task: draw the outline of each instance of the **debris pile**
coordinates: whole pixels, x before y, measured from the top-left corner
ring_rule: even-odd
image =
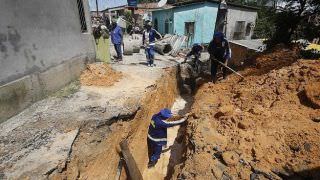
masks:
[[[166,34],[162,40],[156,43],[155,48],[156,51],[161,54],[169,54],[174,57],[178,55],[178,54],[182,49],[182,48],[186,46],[187,38],[186,36],[183,36]]]
[[[122,78],[123,74],[112,69],[109,65],[101,63],[94,63],[96,64],[91,64],[87,65],[87,69],[82,73],[80,77],[80,81],[82,85],[91,86],[111,86],[115,83],[119,81]]]
[[[185,141],[186,147],[184,155],[186,161],[182,164],[176,166],[173,178],[184,179],[210,179],[214,177],[218,179],[288,179],[292,178],[315,179],[320,179],[320,127],[320,109],[315,105],[319,102],[320,60],[297,60],[296,52],[286,49],[279,49],[272,53],[262,55],[257,60],[256,67],[252,67],[243,71],[246,76],[245,82],[238,82],[238,77],[231,75],[228,80],[217,84],[207,83],[200,87],[196,95],[192,111],[195,115],[188,123]]]

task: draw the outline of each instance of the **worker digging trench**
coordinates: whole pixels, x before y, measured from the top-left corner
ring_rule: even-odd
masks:
[[[197,72],[193,61],[188,60],[184,63],[167,66],[169,56],[156,56],[164,59],[158,62],[157,68],[151,68],[141,65],[113,65],[113,69],[122,73],[114,72],[92,64],[82,77],[85,84],[89,85],[72,96],[58,100],[42,102],[34,107],[43,106],[44,110],[27,111],[18,116],[16,121],[24,119],[24,125],[17,124],[13,127],[9,124],[1,124],[10,135],[37,132],[29,128],[41,125],[46,128],[44,122],[49,120],[50,124],[56,124],[55,120],[78,118],[91,119],[79,126],[75,123],[70,124],[60,123],[60,130],[67,124],[66,134],[56,138],[57,142],[65,142],[70,135],[70,149],[58,166],[54,163],[47,163],[45,157],[41,162],[33,160],[48,154],[58,159],[63,153],[55,153],[54,148],[49,146],[50,151],[37,150],[33,145],[29,146],[34,153],[25,152],[20,161],[14,157],[19,150],[19,141],[6,141],[7,137],[1,134],[5,143],[10,142],[4,148],[12,148],[5,157],[12,157],[17,163],[4,171],[6,177],[30,177],[39,178],[44,176],[53,179],[65,178],[70,179],[113,179],[117,177],[123,180],[132,175],[145,179],[193,179],[228,178],[239,179],[258,178],[279,179],[289,177],[317,177],[319,157],[319,126],[319,105],[317,84],[319,80],[319,61],[298,59],[296,50],[280,47],[272,51],[258,56],[254,66],[250,66],[239,72],[245,79],[235,74],[230,74],[227,79],[212,84],[208,63],[200,62],[202,74]],[[170,108],[172,113],[183,117],[188,113],[192,115],[181,125],[167,129],[167,144],[154,167],[148,168],[148,149],[147,144],[148,128],[153,115],[158,113],[162,108]],[[127,107],[126,111],[109,121],[110,105],[105,106],[103,100],[108,98],[108,102],[114,102],[113,107]],[[110,86],[104,90],[91,85],[96,84],[103,87],[104,81]],[[48,139],[46,143],[50,144],[50,137],[45,128],[41,133]],[[108,71],[108,77],[113,77],[118,80],[113,81],[101,75]],[[119,88],[126,90],[122,95],[118,93]],[[103,81],[90,77],[99,75]],[[57,131],[50,127],[48,132],[53,133]],[[56,143],[55,148],[59,149],[62,144]],[[83,99],[87,99],[87,104],[83,106]],[[72,107],[80,107],[74,113]],[[28,161],[28,168],[22,165]],[[10,164],[5,158],[1,161]],[[72,127],[80,127],[73,131]],[[119,146],[125,140],[126,144]],[[133,98],[123,99],[124,96]],[[123,152],[129,153],[126,157]],[[54,158],[49,161],[56,162]],[[88,96],[83,96],[89,92]]]
[[[139,179],[256,179],[260,178],[275,179],[295,177],[318,177],[319,157],[319,98],[319,61],[298,59],[297,50],[279,47],[267,53],[258,56],[253,65],[245,68],[237,74],[229,70],[228,79],[211,82],[209,62],[202,61],[204,53],[199,57],[204,48],[196,44],[187,55],[186,61],[180,58],[179,63],[170,60],[170,56],[156,56],[162,60],[155,59],[157,67],[152,68],[139,64],[146,59],[143,53],[134,55],[129,61],[125,57],[123,64],[112,64],[113,71],[108,65],[91,64],[81,77],[82,89],[73,95],[42,101],[20,115],[13,118],[11,122],[24,122],[12,124],[8,123],[2,124],[3,133],[1,135],[7,153],[1,160],[3,167],[10,167],[1,170],[6,177],[12,177],[40,179],[44,177],[51,179],[124,179],[128,177]],[[158,126],[150,122],[157,121],[167,123],[181,119],[186,121],[180,125],[168,128],[166,134],[154,134],[148,130]],[[166,142],[159,156],[160,149],[156,143],[151,145],[157,152],[148,156],[148,139],[166,138]],[[28,144],[28,151],[20,152],[24,149],[17,140],[21,135]],[[47,150],[41,148],[41,144],[47,144]],[[171,115],[176,115],[181,118],[170,119]],[[161,112],[163,108],[168,108],[163,116]],[[17,137],[15,141],[7,141],[11,137]],[[33,127],[43,128],[37,132]],[[219,62],[220,67],[229,68]],[[62,118],[64,123],[57,123]],[[66,153],[60,151],[62,146]],[[187,58],[194,55],[193,59]],[[27,131],[30,135],[26,136]]]
[[[14,124],[6,123],[1,126],[2,131],[1,135],[5,156],[2,156],[0,170],[7,178],[92,179],[125,179],[129,177],[139,179],[264,179],[284,179],[294,177],[306,178],[311,177],[317,179],[319,163],[319,90],[319,61],[298,59],[297,50],[279,47],[269,52],[258,56],[253,65],[239,72],[240,76],[231,72],[227,79],[212,83],[208,62],[200,62],[197,69],[194,61],[180,59],[178,64],[167,56],[157,56],[160,60],[155,59],[158,67],[150,68],[140,64],[145,58],[143,53],[137,54],[122,64],[112,64],[113,71],[98,64],[89,66],[82,76],[82,81],[85,85],[77,93],[60,98],[51,98],[40,102],[13,119]],[[167,142],[157,162],[148,166],[148,132],[154,138],[149,131],[151,120],[158,120],[163,108],[169,108],[172,115],[188,118],[183,124],[167,129]],[[97,82],[91,75],[98,76],[102,80]],[[21,144],[18,137],[23,137],[26,144]],[[20,135],[11,142],[7,139]],[[109,87],[102,87],[106,82]],[[114,80],[106,78],[111,76]],[[170,118],[165,121],[171,122]]]
[[[310,60],[298,59],[297,50],[278,47],[271,52],[260,56],[256,59],[257,66],[249,67],[240,73],[247,79],[239,83],[240,77],[236,75],[231,75],[228,80],[215,84],[207,83],[199,87],[191,109],[192,116],[188,121],[181,134],[176,139],[170,141],[179,144],[179,157],[174,153],[170,155],[164,152],[154,168],[144,168],[142,175],[143,179],[222,179],[279,179],[302,178],[319,179],[319,173],[319,115],[319,82],[320,84],[319,60]],[[168,140],[176,138],[176,130],[168,128]],[[168,165],[168,159],[175,159],[173,165]],[[173,143],[168,142],[169,146]]]
[[[94,0],[97,13],[91,12],[93,4],[86,0],[66,1],[17,1],[3,0],[1,4],[0,51],[0,180],[15,179],[153,179],[221,179],[225,180],[242,179],[320,179],[320,77],[319,44],[310,45],[306,39],[291,42],[291,38],[318,38],[319,23],[315,21],[318,17],[317,1],[300,1],[296,3],[279,3],[285,6],[279,10],[276,3],[270,12],[260,2],[254,7],[224,1],[172,1],[162,0],[158,3],[132,4],[125,0],[126,5],[120,6],[119,1],[103,1],[106,6],[98,6],[98,0]],[[269,40],[276,44],[282,42],[293,46],[277,45],[260,53],[262,40],[253,37],[264,38],[273,35]],[[136,26],[141,24],[142,13],[145,32]],[[225,32],[232,43],[227,40],[219,31]],[[293,12],[298,5],[301,11]],[[289,21],[295,17],[301,21]],[[137,21],[131,21],[131,17],[138,18]],[[122,34],[125,27],[128,31]],[[253,50],[247,50],[251,45]],[[129,26],[125,21],[131,22]]]

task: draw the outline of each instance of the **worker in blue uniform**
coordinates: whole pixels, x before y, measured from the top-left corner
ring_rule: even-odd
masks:
[[[148,147],[148,151],[149,159],[148,168],[154,167],[160,157],[162,150],[162,146],[165,146],[167,143],[167,128],[181,124],[187,120],[189,114],[188,114],[179,120],[175,121],[167,121],[168,119],[173,117],[173,116],[170,109],[165,108],[165,109],[160,110],[160,112],[152,116],[152,118],[149,127],[147,141]]]
[[[143,42],[142,42],[145,49],[145,52],[148,63],[148,66],[153,67],[151,66],[155,66],[154,62],[155,50],[155,43],[156,39],[162,39],[162,38],[161,34],[154,29],[152,27],[152,23],[149,21],[148,21],[145,26],[146,29],[143,32],[143,39],[142,37]]]
[[[201,57],[201,53],[203,49],[203,46],[202,45],[198,43],[194,43],[192,46],[190,53],[189,51],[185,58],[185,63],[186,61],[186,60],[192,56],[193,55],[195,59],[194,58],[195,62],[194,63]]]
[[[215,33],[214,34],[213,39],[209,44],[208,49],[209,55],[210,53],[211,67],[211,71],[212,81],[215,83],[217,79],[217,76],[216,76],[218,68],[219,62],[216,61],[219,61],[224,64],[227,65],[228,61],[231,57],[231,50],[229,46],[229,43],[222,32],[217,32]],[[227,69],[224,67],[222,67],[223,74],[223,78],[225,79],[227,74]]]
[[[193,68],[194,68],[196,72],[201,73],[199,72],[201,63],[200,62],[201,53],[203,50],[204,49],[202,45],[198,43],[194,43],[192,47],[190,52],[186,55],[184,62],[187,62],[187,59],[191,57],[192,56],[194,56],[194,59],[192,61]]]
[[[111,40],[111,41],[114,45],[115,50],[117,54],[116,59],[118,61],[122,61],[122,53],[121,44],[123,44],[123,33],[121,28],[116,22],[112,22]]]

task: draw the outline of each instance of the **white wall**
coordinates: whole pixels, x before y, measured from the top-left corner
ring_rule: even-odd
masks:
[[[90,28],[91,27],[89,9],[87,0],[83,0],[84,10],[85,8],[88,33],[82,33],[81,28],[78,8],[76,0],[1,0],[0,11],[0,123],[23,110],[34,102],[61,88],[71,81],[77,79],[81,72],[85,67],[86,63],[95,59],[95,47]]]
[[[89,53],[93,54],[95,50],[92,42],[92,38],[90,28],[90,14],[87,10],[86,17],[89,33],[81,33],[81,29],[77,4],[77,0],[1,0],[0,13],[0,86],[4,84],[22,77],[29,74],[37,72],[42,72],[50,68],[58,65],[65,61],[78,56],[85,56]],[[88,10],[88,2],[84,0],[84,7]]]
[[[246,27],[248,23],[256,23],[257,15],[257,10],[252,10],[244,8],[236,7],[232,6],[228,6],[228,10],[227,21],[228,22],[227,27],[227,31],[226,35],[228,39],[233,39],[234,32],[235,28],[236,21],[245,21],[245,27]],[[253,29],[252,28],[250,35],[245,37],[245,39],[251,39],[251,37],[253,33]]]

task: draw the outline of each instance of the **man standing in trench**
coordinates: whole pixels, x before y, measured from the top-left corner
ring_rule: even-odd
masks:
[[[188,119],[189,114],[187,114],[182,118],[180,120],[174,121],[167,121],[167,120],[172,118],[176,119],[178,117],[173,117],[171,110],[165,108],[165,109],[160,110],[160,112],[152,116],[152,118],[149,127],[147,140],[148,148],[148,153],[149,159],[148,168],[154,167],[160,157],[162,149],[162,147],[166,145],[167,143],[167,128],[182,124],[184,122]]]
[[[162,39],[162,38],[161,34],[154,29],[152,27],[152,23],[149,21],[148,21],[145,26],[146,28],[143,32],[143,42],[142,42],[145,49],[145,52],[148,63],[148,66],[153,67],[151,66],[155,66],[154,63],[154,57],[155,51],[154,53],[155,40],[158,39]]]
[[[228,61],[231,57],[231,50],[229,46],[229,42],[227,40],[224,36],[224,34],[220,32],[216,32],[213,37],[213,39],[210,43],[208,47],[208,51],[210,55],[211,65],[211,71],[212,81],[214,84],[217,80],[217,76],[216,76],[218,68],[219,62],[216,61],[219,61],[227,65]],[[224,67],[222,67],[223,74],[223,78],[225,79],[227,74],[227,69]]]

